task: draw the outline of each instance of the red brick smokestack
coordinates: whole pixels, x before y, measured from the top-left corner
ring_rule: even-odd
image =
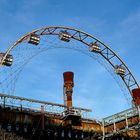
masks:
[[[73,81],[74,77],[74,73],[72,72],[64,72],[63,75],[64,81],[64,85],[66,97],[66,104],[68,108],[72,108],[72,95],[74,83]]]

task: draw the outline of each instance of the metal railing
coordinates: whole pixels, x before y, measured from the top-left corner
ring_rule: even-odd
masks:
[[[108,117],[102,119],[102,124],[103,138],[110,136],[110,135],[119,134],[119,133],[127,131],[131,129],[135,129],[139,127],[140,117],[140,106],[136,106],[138,107],[134,107],[121,112]]]
[[[10,95],[8,95],[0,93],[0,106],[5,107],[10,107],[14,109],[15,108],[16,110],[16,108],[20,110],[21,108],[28,111],[29,112],[41,112],[41,106],[44,106],[44,112],[54,114],[52,113],[56,114],[63,115],[65,110],[67,110],[67,106],[63,105],[64,104],[59,104],[43,101],[37,100],[26,98]],[[86,114],[92,111],[93,110],[78,107],[74,107],[71,109],[76,110],[78,110],[81,114],[83,118],[85,118],[84,114],[86,113]]]

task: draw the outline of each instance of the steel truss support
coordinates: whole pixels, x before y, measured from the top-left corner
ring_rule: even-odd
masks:
[[[26,98],[16,96],[1,94],[0,92],[0,105],[4,107],[9,107],[7,106],[12,107],[12,106],[14,107],[18,107],[20,109],[25,109],[29,111],[37,112],[41,112],[41,106],[43,106],[46,113],[53,114],[53,113],[59,115],[63,115],[63,113],[67,108],[67,106],[60,104],[53,103],[44,101],[37,100]],[[73,109],[79,110],[82,114],[87,113],[92,111],[93,110],[77,107],[73,107]]]
[[[138,132],[140,128],[139,123],[140,125],[140,106],[136,106],[138,107],[131,108],[122,112],[115,114],[111,116],[107,117],[102,120],[103,132],[103,134],[102,138],[109,137],[114,136],[112,135],[124,133],[128,131],[133,130],[133,129],[136,130],[138,129]]]

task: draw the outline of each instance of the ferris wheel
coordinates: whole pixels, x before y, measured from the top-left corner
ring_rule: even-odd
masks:
[[[62,48],[71,49],[82,52],[83,53],[91,57],[101,64],[101,65],[105,67],[106,69],[112,76],[117,82],[120,87],[128,100],[135,100],[133,96],[132,91],[134,89],[139,88],[139,85],[135,78],[127,66],[122,60],[113,50],[98,39],[91,35],[85,32],[75,29],[67,27],[59,26],[47,26],[49,27],[45,27],[34,30],[26,34],[19,39],[4,53],[0,53],[1,60],[0,65],[1,66],[0,71],[1,72],[0,79],[0,92],[3,93],[7,94],[11,94],[13,93],[15,88],[16,82],[21,72],[27,63],[34,57],[42,52],[46,51],[50,49]]]

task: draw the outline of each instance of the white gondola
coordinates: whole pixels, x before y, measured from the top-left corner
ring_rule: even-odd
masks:
[[[122,66],[116,65],[114,69],[116,73],[117,74],[123,76],[125,75],[126,71],[124,67]]]
[[[2,64],[3,65],[7,66],[11,66],[13,62],[13,56],[9,54],[8,53]],[[4,53],[0,53],[0,56],[2,60],[2,57],[6,54]]]
[[[59,35],[59,39],[65,41],[65,42],[69,42],[71,38],[70,32],[69,34],[67,31],[60,31]]]
[[[31,34],[28,39],[28,43],[35,45],[38,45],[40,42],[40,36],[35,34]]]
[[[101,49],[99,45],[95,42],[90,44],[89,51],[97,53],[100,53],[101,51]]]

